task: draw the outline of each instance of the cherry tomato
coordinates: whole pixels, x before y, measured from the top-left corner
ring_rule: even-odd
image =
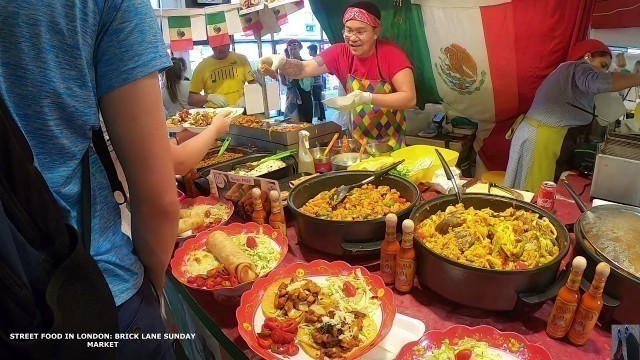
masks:
[[[274,317],[268,317],[267,319],[266,317],[264,324],[265,328],[271,331],[275,330],[273,329],[281,328],[281,322],[278,318]]]
[[[211,216],[211,212],[208,210],[206,210],[204,214],[205,217],[208,218]]]
[[[294,356],[298,354],[299,350],[299,346],[293,343],[292,343],[287,346],[287,348],[286,355],[290,356]]]
[[[295,334],[297,334],[298,326],[297,322],[290,318],[288,318],[282,323],[281,328],[282,330],[288,333]]]
[[[472,350],[468,349],[464,349],[459,351],[455,354],[455,360],[470,360],[473,354]]]
[[[222,223],[222,218],[215,218],[214,221],[217,225],[218,224]]]
[[[271,347],[271,351],[279,355],[285,355],[288,348],[288,345],[279,345],[273,344]]]
[[[521,261],[517,261],[515,264],[515,268],[519,270],[524,270],[528,269],[528,266],[524,263]]]
[[[273,344],[273,341],[268,337],[258,337],[258,343],[261,348],[269,350]]]
[[[248,236],[246,240],[246,246],[250,249],[256,249],[258,246],[258,244],[254,237],[250,236]]]
[[[343,290],[346,296],[349,297],[354,297],[356,294],[356,288],[353,284],[348,281],[346,281],[343,286]]]

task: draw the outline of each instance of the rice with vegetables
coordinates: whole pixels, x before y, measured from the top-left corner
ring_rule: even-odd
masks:
[[[377,186],[368,184],[361,187],[352,189],[347,195],[344,201],[339,204],[334,210],[331,206],[331,199],[337,188],[322,192],[306,203],[300,210],[302,212],[310,216],[329,220],[352,221],[376,219],[385,216],[390,213],[397,213],[408,208],[411,205],[409,201],[401,197],[398,191],[387,186]]]
[[[418,238],[433,251],[452,260],[465,264],[483,268],[511,270],[522,270],[542,266],[553,260],[559,253],[556,230],[546,217],[540,218],[539,214],[510,208],[502,212],[496,212],[490,209],[477,210],[471,207],[465,210],[463,203],[455,206],[449,206],[444,212],[440,211],[420,223],[416,231]]]

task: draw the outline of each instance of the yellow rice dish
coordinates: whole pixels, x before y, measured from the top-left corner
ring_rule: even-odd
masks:
[[[322,192],[306,203],[300,210],[307,215],[319,218],[331,220],[350,221],[367,220],[379,218],[385,216],[390,213],[397,213],[407,208],[411,205],[407,200],[401,197],[398,191],[387,186],[376,186],[368,184],[361,187],[353,189],[349,192],[344,200],[333,210],[331,206],[331,199],[337,188]]]
[[[472,207],[467,209],[460,203],[455,206],[449,206],[445,212],[440,211],[419,224],[416,231],[418,238],[428,247],[436,253],[458,262],[482,268],[513,270],[529,269],[545,265],[558,256],[559,250],[556,230],[546,217],[541,218],[538,214],[512,208],[499,213],[495,212],[490,209],[476,210]]]

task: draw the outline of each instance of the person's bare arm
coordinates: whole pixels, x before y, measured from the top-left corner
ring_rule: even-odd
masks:
[[[178,213],[178,203],[175,194],[175,181],[170,149],[163,120],[162,101],[156,72],[108,93],[98,100],[105,124],[116,154],[123,168],[131,195],[131,219],[132,239],[136,252],[144,266],[146,273],[158,291],[162,291],[167,266],[174,247],[177,233]]]
[[[327,73],[329,71],[321,57],[318,56],[311,60],[302,61],[293,59],[286,59],[285,63],[279,68],[280,72],[289,79],[298,79],[318,76]]]
[[[379,107],[384,108],[401,110],[402,109],[413,109],[416,104],[416,92],[413,71],[409,68],[405,68],[397,73],[392,80],[393,85],[395,89],[395,92],[391,94],[373,94],[372,104]]]
[[[190,92],[189,93],[187,101],[189,106],[196,107],[204,107],[207,102],[208,102],[207,95],[202,95],[198,93]]]
[[[631,74],[617,72],[611,74],[612,76],[612,91],[617,92],[629,88],[636,86],[640,86],[640,75],[631,73]]]

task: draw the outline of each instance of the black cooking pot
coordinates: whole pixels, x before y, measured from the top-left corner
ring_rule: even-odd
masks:
[[[288,199],[288,205],[294,218],[296,230],[300,242],[309,247],[331,254],[345,256],[379,254],[380,246],[385,234],[385,217],[363,221],[339,221],[316,218],[302,213],[299,209],[322,191],[327,191],[340,186],[354,184],[371,176],[375,172],[369,171],[338,171],[327,173],[308,179],[291,190]],[[386,185],[398,191],[402,197],[411,203],[409,207],[397,214],[398,218],[398,229],[400,230],[402,221],[408,218],[411,211],[420,199],[420,193],[416,186],[406,179],[395,175],[386,175],[370,183],[376,186]]]
[[[456,262],[432,251],[415,236],[414,240],[417,262],[416,274],[420,283],[440,295],[454,302],[468,306],[487,310],[500,311],[514,310],[519,299],[526,295],[531,298],[531,294],[542,293],[555,282],[562,259],[566,256],[569,248],[569,234],[560,221],[549,213],[530,203],[497,195],[483,194],[466,194],[462,196],[463,206],[478,209],[489,208],[497,212],[501,212],[511,207],[537,213],[548,218],[558,233],[559,255],[544,266],[526,270],[501,270],[480,268]],[[445,211],[448,206],[458,204],[455,194],[438,197],[416,207],[411,215],[416,227],[424,220],[440,211]]]
[[[638,242],[638,225],[640,221],[640,209],[631,206],[614,204],[597,206],[587,210],[575,191],[564,179],[563,184],[567,189],[580,209],[583,213],[574,226],[574,230],[578,246],[575,251],[577,255],[584,256],[587,260],[587,265],[583,277],[582,290],[587,291],[593,278],[597,264],[601,262],[606,262],[612,267],[603,292],[616,301],[609,301],[605,300],[600,322],[608,325],[613,318],[619,323],[630,324],[640,324],[640,311],[637,306],[640,302],[640,278],[622,267],[592,244],[598,243],[599,237],[614,235],[618,237],[626,238],[626,241]],[[616,220],[621,216],[625,216],[624,221]],[[625,221],[630,227],[625,228]]]

